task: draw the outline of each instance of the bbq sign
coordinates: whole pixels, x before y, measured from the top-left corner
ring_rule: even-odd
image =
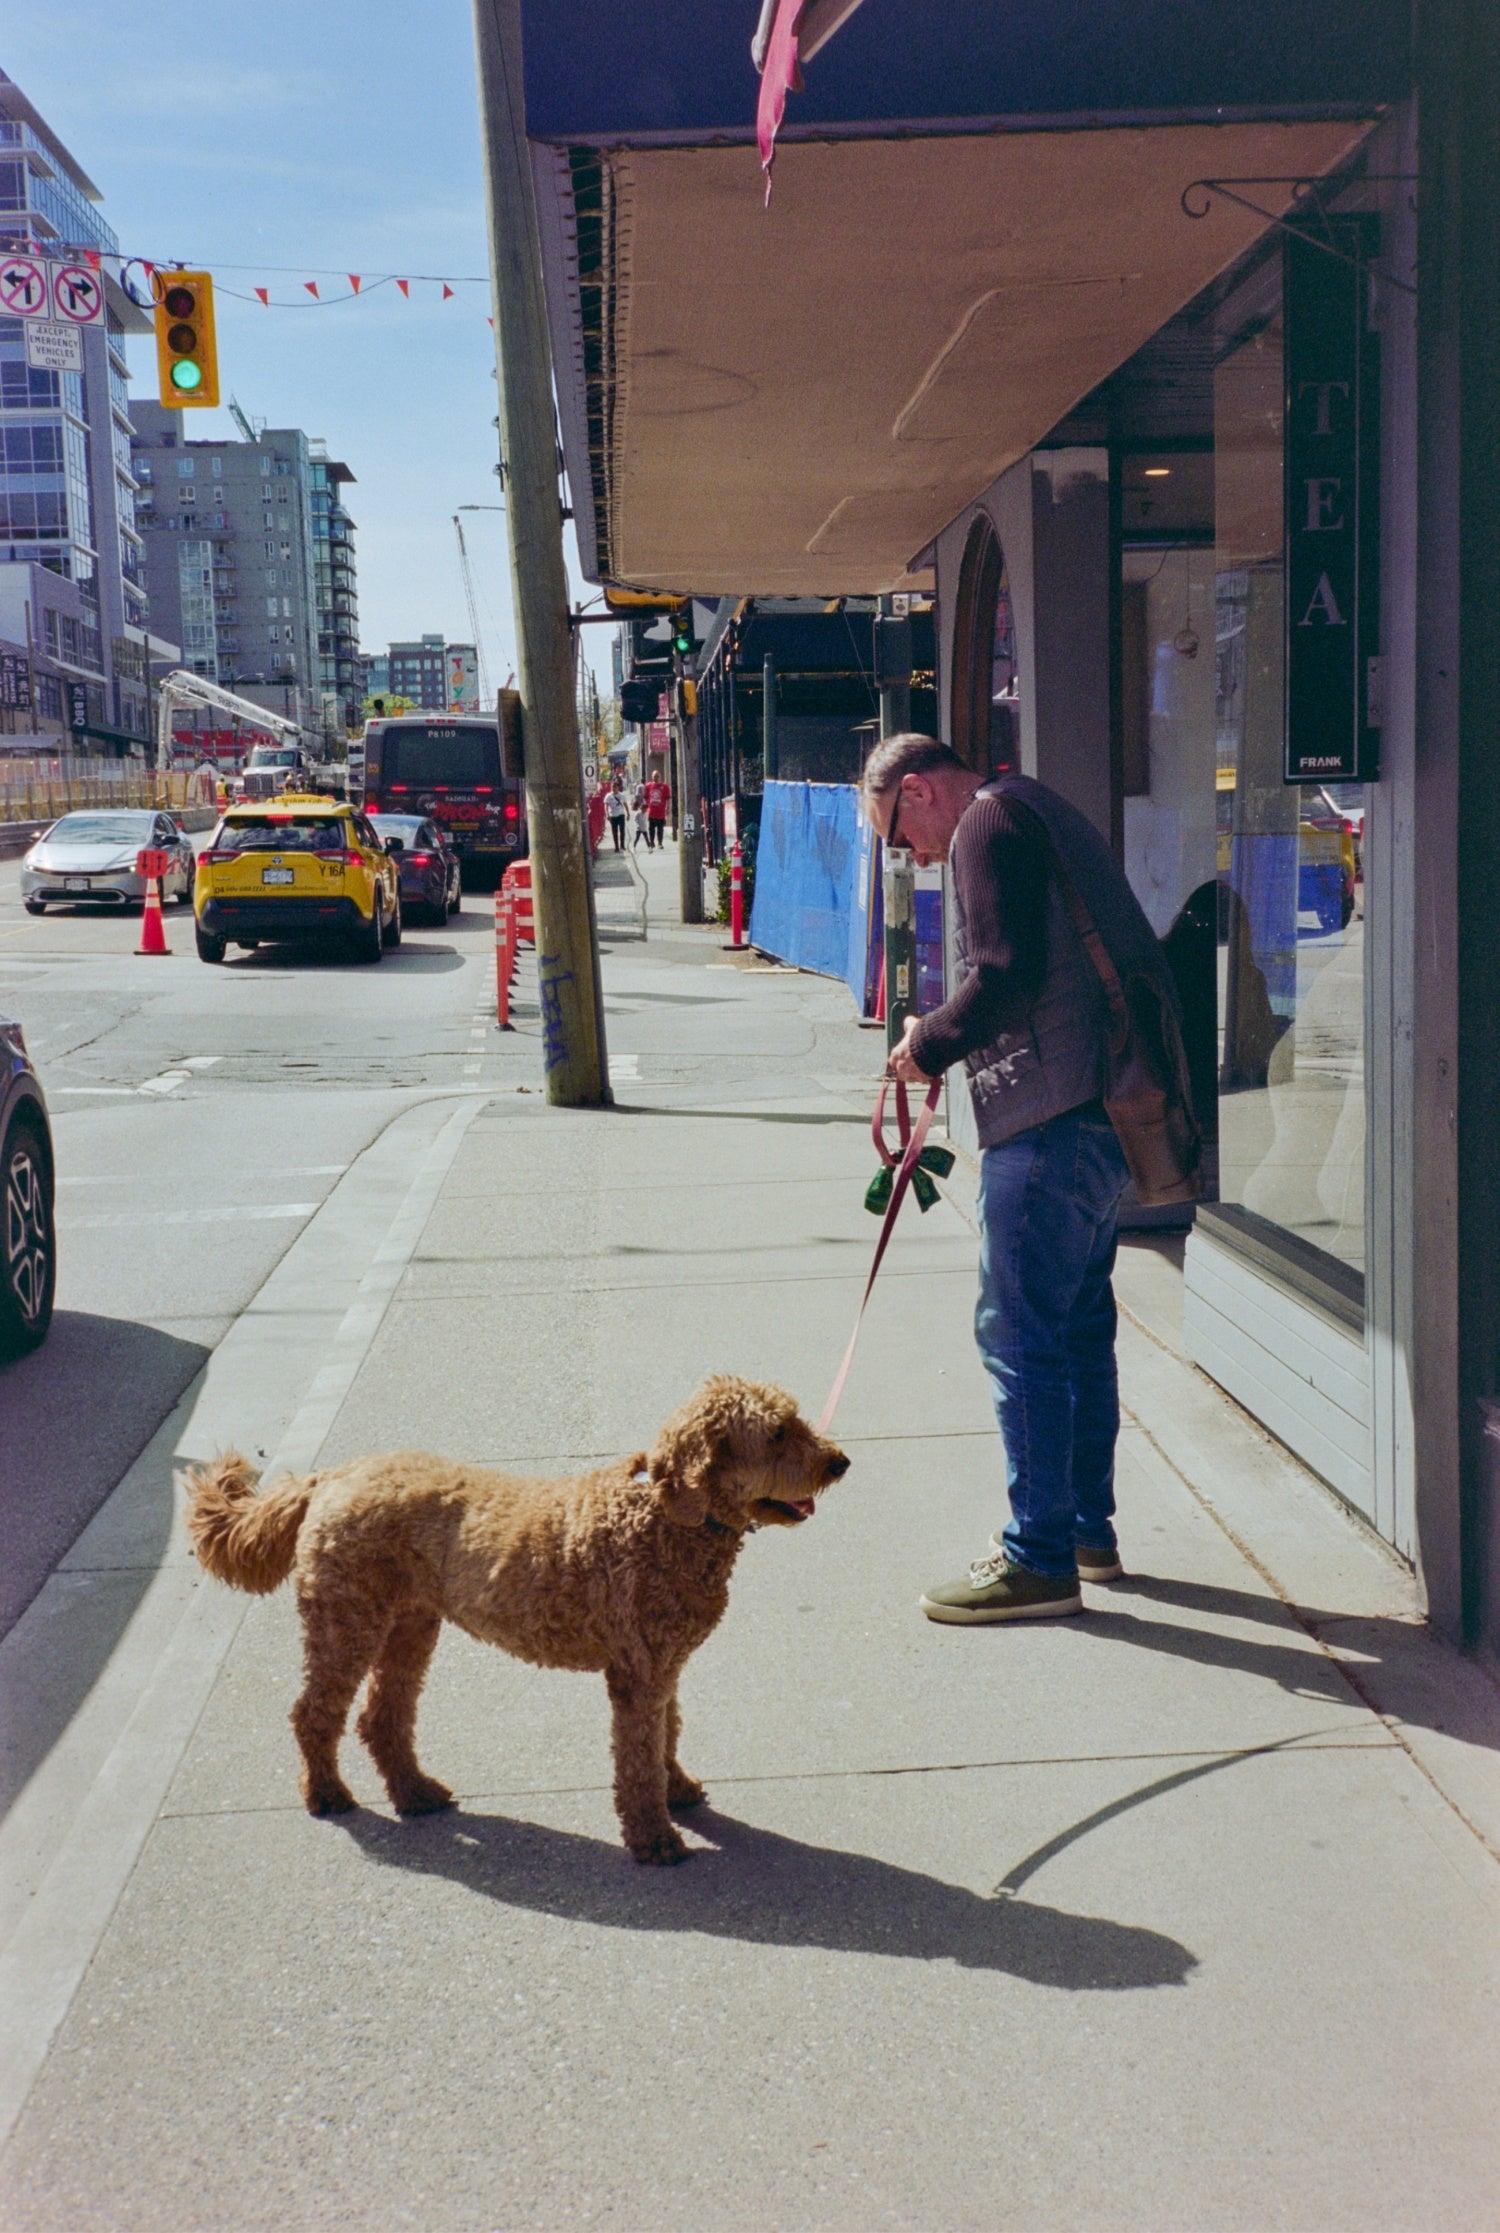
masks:
[[[1379,409],[1378,338],[1370,325],[1368,268],[1378,249],[1378,218],[1359,216],[1332,219],[1321,236],[1340,252],[1337,259],[1308,237],[1292,233],[1284,243],[1285,401],[1284,441],[1287,610],[1285,778],[1289,783],[1373,779],[1377,770],[1380,714],[1378,524]]]

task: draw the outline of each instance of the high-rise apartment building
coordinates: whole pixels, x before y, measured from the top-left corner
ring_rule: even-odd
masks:
[[[477,709],[479,693],[476,647],[472,644],[446,644],[441,634],[427,634],[416,640],[391,643],[383,661],[367,654],[365,664],[367,676],[379,669],[385,689],[377,693],[373,682],[366,684],[371,693],[400,697],[425,710],[471,712]]]
[[[404,642],[392,642],[387,649],[389,693],[410,700],[413,705],[424,709],[443,710],[447,709],[445,650],[444,637],[440,633],[423,635],[420,639]]]
[[[356,727],[361,719],[363,695],[359,648],[357,581],[354,547],[355,523],[343,505],[341,491],[356,478],[347,465],[329,458],[325,442],[311,443],[313,551],[319,681],[322,695],[337,701],[339,727]]]
[[[0,71],[0,246],[6,254],[85,259],[99,269],[106,299],[103,323],[81,328],[82,371],[43,371],[28,364],[23,319],[0,317],[0,635],[10,647],[11,701],[20,689],[16,653],[25,654],[29,707],[8,704],[6,726],[13,734],[29,714],[28,728],[82,751],[143,751],[147,741],[147,594],[133,476],[124,336],[149,330],[149,320],[119,286],[118,239],[99,212],[100,191],[14,82]]]
[[[184,665],[302,723],[313,735],[337,733],[358,690],[352,525],[338,500],[338,488],[353,475],[298,429],[261,429],[240,440],[197,440],[182,425],[185,414],[143,401],[132,408],[136,472],[153,623],[181,641]]]

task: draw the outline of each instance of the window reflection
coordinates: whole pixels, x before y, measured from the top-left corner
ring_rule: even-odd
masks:
[[[1361,787],[1289,786],[1282,781],[1284,717],[1281,327],[1277,319],[1225,356],[1215,372],[1214,772],[1219,913],[1219,1196],[1358,1270],[1364,1266],[1363,907],[1358,838],[1363,819]]]

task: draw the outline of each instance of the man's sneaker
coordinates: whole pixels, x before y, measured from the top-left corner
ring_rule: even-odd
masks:
[[[1057,1578],[1039,1575],[1011,1563],[1002,1553],[972,1563],[965,1577],[952,1582],[933,1585],[919,1600],[926,1617],[937,1622],[966,1625],[988,1624],[1028,1618],[1062,1617],[1082,1612],[1082,1600],[1077,1577]]]
[[[1121,1578],[1125,1572],[1117,1551],[1079,1544],[1076,1548],[1076,1562],[1080,1580],[1098,1584]],[[1004,1553],[1000,1538],[992,1535],[991,1540],[992,1549],[997,1554]]]

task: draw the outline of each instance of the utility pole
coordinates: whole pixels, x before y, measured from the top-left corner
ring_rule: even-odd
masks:
[[[705,919],[703,899],[704,832],[702,827],[701,772],[697,710],[687,711],[688,694],[680,677],[681,659],[674,654],[673,725],[676,741],[676,785],[678,797],[680,915],[684,924],[701,924]],[[684,678],[692,682],[691,700],[696,707],[696,679]]]
[[[915,870],[910,850],[883,848],[883,918],[887,1040],[891,1047],[902,1037],[908,1017],[916,1012]],[[910,728],[911,630],[906,611],[897,616],[892,596],[882,596],[873,623],[873,655],[875,676],[880,693],[880,738],[902,734]]]
[[[779,779],[778,701],[778,674],[774,654],[767,650],[763,660],[762,753],[764,783]]]
[[[562,1107],[610,1104],[594,904],[575,711],[573,646],[563,554],[550,347],[544,304],[532,177],[525,135],[520,0],[473,0],[496,338],[500,433],[516,631],[547,1099]]]

